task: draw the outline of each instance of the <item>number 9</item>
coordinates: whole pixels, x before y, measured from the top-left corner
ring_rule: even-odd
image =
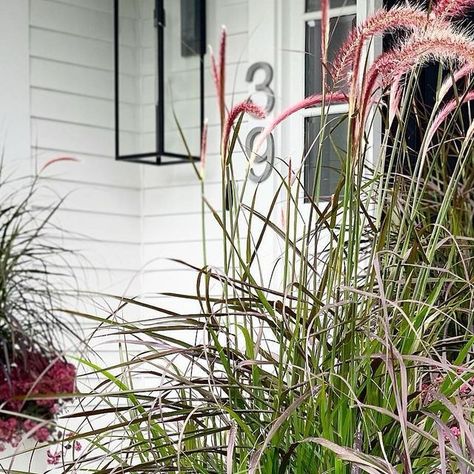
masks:
[[[261,175],[257,175],[252,168],[250,171],[249,177],[253,182],[260,183],[269,178],[274,166],[274,140],[271,134],[266,139],[266,148],[264,153],[256,155],[255,159],[255,163],[266,163],[265,169]],[[252,153],[254,143],[259,134],[264,130],[264,127],[254,127],[248,134],[246,138],[246,149],[248,153]]]

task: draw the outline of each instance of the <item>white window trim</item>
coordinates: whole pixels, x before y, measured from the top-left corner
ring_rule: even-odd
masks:
[[[308,20],[321,20],[321,11],[305,12],[305,0],[280,0],[279,9],[280,13],[279,30],[281,41],[280,57],[281,73],[280,77],[281,85],[280,89],[283,109],[305,98],[304,50],[305,46],[305,24]],[[320,116],[322,111],[321,106],[302,110],[286,120],[286,123],[282,124],[280,132],[281,156],[286,160],[291,157],[293,171],[301,166],[304,149],[304,122],[307,117]],[[356,13],[356,21],[359,25],[370,13],[381,7],[383,0],[358,0],[356,5],[345,6],[331,9],[329,13],[330,18],[352,14]],[[370,135],[373,144],[368,153],[368,160],[373,162],[378,153],[381,134],[381,124],[380,119],[375,119]],[[337,104],[325,107],[325,115],[335,115],[347,112],[348,106],[344,104]],[[368,54],[370,63],[382,49],[382,40],[378,38],[372,41]],[[304,196],[300,195],[302,209],[306,208],[309,210],[310,205],[304,202]],[[305,177],[302,171],[301,178]],[[321,204],[326,205],[327,200]]]
[[[355,13],[359,14],[357,5],[351,5],[347,6],[335,8],[329,10],[329,18],[332,18],[341,16],[350,15]],[[305,22],[312,20],[322,20],[322,11],[315,11],[313,12],[307,12],[303,13],[302,17],[302,21]]]

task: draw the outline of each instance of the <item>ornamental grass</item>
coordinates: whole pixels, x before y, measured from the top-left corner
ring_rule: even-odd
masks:
[[[140,298],[116,297],[116,310],[103,316],[81,315],[99,322],[100,329],[119,338],[120,362],[106,368],[83,357],[82,363],[100,382],[84,399],[83,410],[73,416],[85,417],[77,435],[86,441],[83,453],[63,472],[132,473],[162,472],[249,473],[417,474],[474,472],[474,436],[472,411],[474,404],[473,320],[474,310],[474,167],[471,110],[474,41],[469,33],[450,23],[474,2],[438,1],[430,11],[402,6],[378,12],[355,30],[334,63],[321,65],[336,85],[287,109],[264,130],[266,136],[284,124],[283,119],[309,106],[321,106],[321,131],[314,139],[316,176],[312,187],[303,186],[304,163],[295,167],[296,160],[280,159],[274,170],[276,190],[266,210],[257,205],[260,190],[246,179],[265,140],[262,136],[251,151],[244,149],[249,165],[245,179],[236,175],[238,134],[247,109],[255,113],[255,106],[241,106],[236,117],[223,103],[225,87],[225,31],[213,69],[222,121],[222,202],[215,207],[203,196],[203,208],[213,215],[222,232],[223,262],[208,261],[203,268],[181,262],[196,273],[196,292],[189,294],[165,294],[177,303],[194,301],[196,311],[182,312],[153,305]],[[344,101],[348,103],[346,146],[332,150],[340,160],[340,179],[329,200],[322,197],[323,148],[342,121],[331,119],[331,104]],[[438,61],[440,69],[435,105],[429,110],[417,101],[417,81],[424,65]],[[398,43],[369,64],[365,57],[376,36],[400,32]],[[414,116],[422,145],[414,150],[406,136]],[[268,241],[278,244],[279,256],[270,262],[264,249]],[[205,191],[203,169],[195,172]]]

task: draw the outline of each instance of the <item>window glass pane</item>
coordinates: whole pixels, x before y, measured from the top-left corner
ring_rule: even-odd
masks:
[[[319,11],[321,10],[321,0],[306,0],[306,12],[310,12]],[[354,5],[356,4],[356,0],[331,0],[330,5],[331,8],[336,8],[345,6]]]
[[[312,197],[315,183],[319,182],[319,194],[321,200],[328,199],[334,192],[340,178],[341,172],[341,164],[345,158],[347,137],[347,116],[333,114],[327,116],[323,134],[323,140],[320,147],[321,117],[317,116],[305,118],[305,154],[306,158],[304,168],[304,185],[307,193]],[[320,175],[316,176],[319,167],[317,162],[320,148],[321,154]]]
[[[305,96],[322,92],[322,87],[321,44],[321,21],[317,20],[311,20],[306,23],[306,39],[305,72]],[[340,48],[347,38],[355,23],[355,15],[347,15],[339,17],[330,18],[330,30],[328,50],[328,63],[331,64]],[[328,82],[331,87],[330,80],[328,76]]]

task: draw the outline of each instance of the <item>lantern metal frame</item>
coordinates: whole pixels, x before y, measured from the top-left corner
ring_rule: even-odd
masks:
[[[120,155],[120,93],[119,70],[120,63],[119,56],[119,46],[120,0],[114,0],[114,75],[115,155],[115,160],[155,165],[166,165],[184,163],[188,163],[192,161],[198,161],[200,157],[189,154],[181,154],[166,151],[165,138],[165,69],[164,53],[165,55],[164,32],[166,25],[166,12],[164,6],[164,0],[155,0],[154,19],[154,24],[157,31],[157,69],[158,73],[157,84],[157,98],[155,106],[156,112],[156,151],[143,153]],[[202,136],[204,124],[204,98],[205,94],[204,71],[204,58],[206,51],[206,0],[181,0],[181,10],[188,3],[193,2],[198,15],[199,27],[199,48],[198,52],[200,68],[199,72],[200,110],[200,131]]]

